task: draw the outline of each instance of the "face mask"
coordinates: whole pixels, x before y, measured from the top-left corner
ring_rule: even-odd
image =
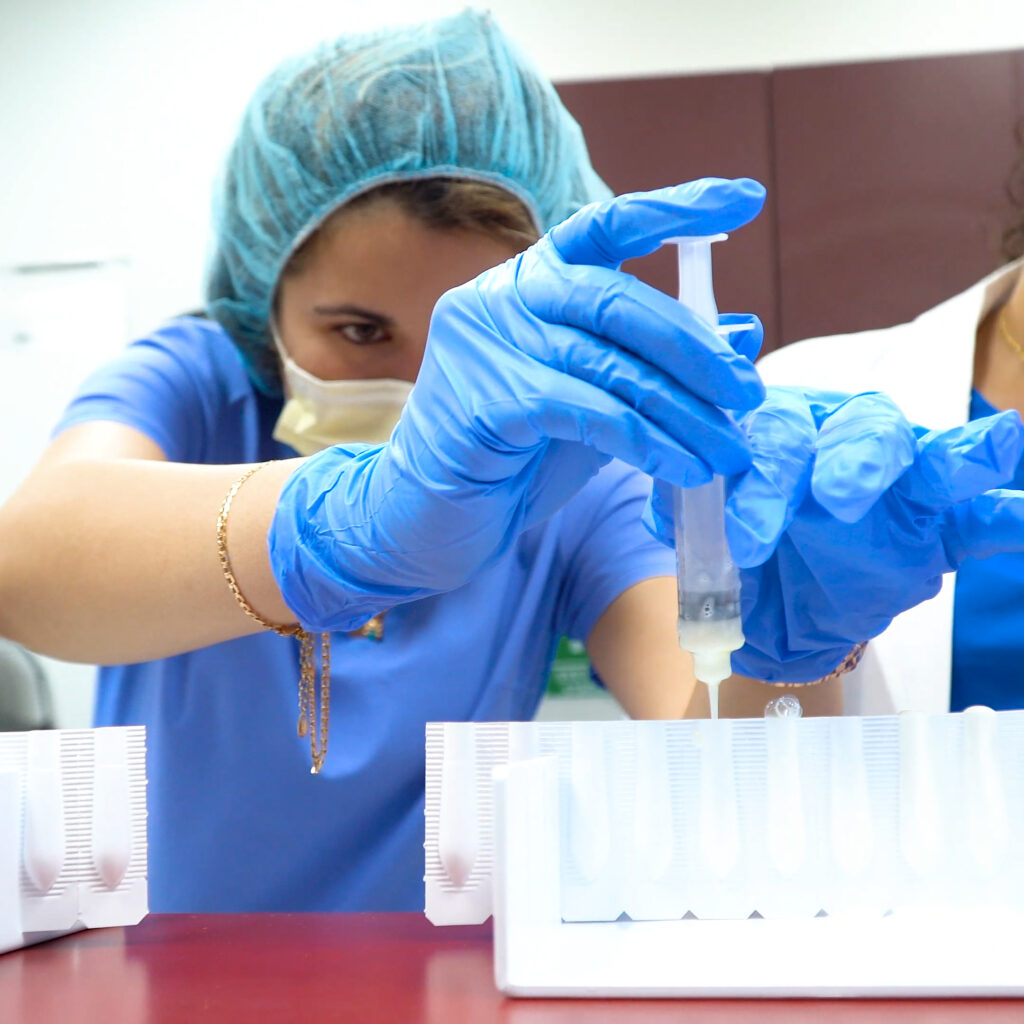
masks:
[[[306,457],[338,443],[382,443],[387,442],[413,387],[410,382],[394,379],[348,380],[324,381],[303,370],[289,357],[274,330],[274,340],[282,362],[286,400],[273,432],[273,438],[290,446]]]

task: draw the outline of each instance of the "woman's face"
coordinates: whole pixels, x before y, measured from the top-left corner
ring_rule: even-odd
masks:
[[[323,380],[390,378],[414,381],[422,361],[431,313],[442,293],[515,255],[508,245],[473,231],[440,231],[422,225],[390,200],[380,200],[336,217],[304,253],[297,269],[284,275],[278,292],[277,321],[280,338],[290,357],[306,371]]]

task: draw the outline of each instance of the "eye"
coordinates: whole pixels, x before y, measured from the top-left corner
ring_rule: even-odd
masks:
[[[341,335],[347,342],[360,346],[377,344],[389,341],[391,337],[386,327],[377,323],[355,322],[351,323],[334,325],[331,329],[334,333]]]

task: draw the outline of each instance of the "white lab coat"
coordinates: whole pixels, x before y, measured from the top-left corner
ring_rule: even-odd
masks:
[[[763,358],[757,365],[766,383],[798,385],[856,393],[875,390],[889,394],[910,420],[936,430],[964,424],[969,416],[976,327],[991,309],[1007,299],[1023,261],[1016,262],[989,276],[967,291],[926,312],[912,322],[885,329],[808,340],[788,346]],[[902,710],[949,711],[951,677],[954,574],[947,574],[940,594],[897,617],[884,633],[870,642],[860,666],[844,679],[844,711],[851,714],[886,714]]]

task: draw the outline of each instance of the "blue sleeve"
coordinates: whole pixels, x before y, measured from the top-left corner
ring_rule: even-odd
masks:
[[[957,570],[954,597],[950,711],[958,712],[973,705],[982,705],[997,710],[1020,709],[1024,704],[1024,682],[1020,669],[1024,648],[1024,552],[1009,552],[982,559],[967,558]],[[973,391],[969,417],[974,420],[993,414],[997,411],[979,392]],[[1013,481],[1005,486],[1024,489],[1024,466],[1024,462],[1018,467]]]
[[[175,319],[148,336],[129,344],[124,351],[91,374],[82,384],[55,429],[54,434],[88,421],[113,421],[135,428],[150,437],[171,461],[197,463],[234,460],[215,441],[223,430],[229,405],[252,403],[252,388],[234,344],[216,323],[191,316]]]
[[[642,524],[642,513],[651,491],[650,477],[620,462],[612,461],[565,507],[560,542],[560,553],[565,569],[556,615],[562,634],[583,642],[607,607],[628,588],[643,580],[660,576],[675,576],[675,552],[654,539]]]

